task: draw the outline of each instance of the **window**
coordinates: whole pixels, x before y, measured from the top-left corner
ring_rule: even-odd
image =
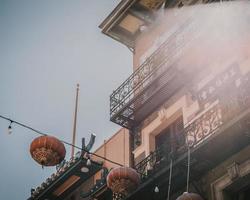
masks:
[[[243,180],[237,183],[233,184],[234,185],[230,187],[232,188],[226,189],[223,193],[223,199],[228,200],[249,200],[250,198],[250,182],[246,180]],[[248,177],[246,179],[250,177],[248,175]],[[246,187],[241,187],[244,186]]]
[[[183,128],[184,129],[182,116],[181,116],[164,130],[162,133],[158,134],[155,138],[155,148],[158,149],[163,147],[164,145],[164,149],[167,152],[175,151],[178,147],[183,145],[185,142],[185,137],[183,132]]]

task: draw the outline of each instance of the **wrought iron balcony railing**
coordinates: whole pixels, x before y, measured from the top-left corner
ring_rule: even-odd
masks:
[[[191,31],[194,26],[188,19],[177,29],[172,32],[163,44],[161,44],[157,50],[125,81],[111,94],[110,99],[110,117],[112,121],[122,126],[130,129],[134,124],[136,120],[136,111],[140,109],[149,99],[153,97],[157,98],[155,94],[160,91],[162,87],[172,80],[177,75],[177,70],[172,67],[174,60],[176,60],[182,48],[184,48],[192,39],[187,41],[177,42],[182,36],[185,32],[188,25],[192,27],[188,29]],[[149,106],[147,110],[150,110]],[[153,105],[157,106],[156,104]]]
[[[250,75],[249,75],[233,81],[225,88],[218,93],[217,94],[217,99],[212,102],[207,108],[200,112],[193,121],[189,124],[179,133],[176,135],[183,135],[186,142],[181,142],[177,141],[177,143],[182,145],[177,147],[174,153],[174,159],[177,159],[183,152],[187,150],[187,144],[190,148],[194,148],[201,144],[218,131],[221,127],[227,123],[232,120],[245,110],[249,108],[250,104]],[[163,147],[158,148],[147,157],[135,166],[136,170],[142,174],[142,178],[147,177],[160,167],[165,166],[170,164],[170,151],[166,152],[167,147],[161,146]],[[236,86],[239,80],[242,81],[240,85]],[[231,91],[227,91],[228,88]]]
[[[176,135],[183,135],[188,144],[191,148],[196,146],[214,133],[223,123],[222,118],[221,108],[218,104],[214,105],[204,113],[185,128],[179,133],[176,133]],[[170,157],[173,156],[169,150],[167,153],[167,149],[164,145],[158,148],[147,157],[135,166],[136,170],[141,174],[142,174],[144,178],[153,173],[157,169],[164,163],[170,163]],[[187,149],[186,147],[186,143],[181,141],[176,142],[183,145],[182,146],[178,146],[176,151],[175,156],[177,155],[179,150]]]
[[[148,156],[143,160],[136,165],[135,168],[139,173],[142,177],[141,176],[142,180],[150,174],[150,172],[156,168],[157,164],[162,164],[162,162],[166,161],[167,156],[168,158],[168,153],[164,154],[164,148],[166,146],[161,146],[163,147],[158,148],[153,152],[151,152],[149,156]]]

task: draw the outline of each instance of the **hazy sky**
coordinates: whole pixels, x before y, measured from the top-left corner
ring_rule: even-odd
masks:
[[[109,121],[109,94],[127,78],[132,71],[132,55],[126,47],[102,34],[98,26],[101,22],[117,4],[120,0],[42,0],[38,1],[30,0],[0,0],[0,105],[0,114],[29,125],[37,129],[56,136],[64,140],[71,141],[76,83],[80,84],[79,114],[77,130],[77,144],[80,145],[80,138],[84,136],[89,137],[89,131],[95,132],[97,136],[96,145],[100,145],[104,139],[112,135],[120,127]],[[23,128],[13,125],[13,134],[7,135],[8,122],[0,119],[0,199],[9,200],[20,200],[29,198],[31,187],[36,187],[56,169],[52,168],[43,168],[33,161],[29,153],[29,145],[37,135]],[[67,158],[70,154],[70,148],[67,147]]]

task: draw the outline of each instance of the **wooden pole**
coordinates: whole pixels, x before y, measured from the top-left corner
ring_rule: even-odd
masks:
[[[74,118],[73,131],[72,140],[72,144],[75,145],[76,131],[77,118],[78,104],[78,100],[79,88],[79,84],[77,84],[76,95],[75,107]],[[71,155],[72,158],[74,155],[74,146],[72,146]]]

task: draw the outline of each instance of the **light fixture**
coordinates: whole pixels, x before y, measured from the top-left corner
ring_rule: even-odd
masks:
[[[148,28],[145,24],[143,26],[142,24],[139,28],[140,32],[143,32],[149,29]]]
[[[86,165],[89,166],[91,165],[91,162],[89,154],[87,154],[87,160]]]
[[[81,172],[86,173],[90,172],[88,171],[90,170],[86,167],[84,165],[81,169]]]
[[[12,126],[12,121],[10,121],[10,125],[8,127],[8,134],[11,134],[12,132],[12,128],[11,124]]]
[[[91,166],[91,162],[90,158],[88,158],[86,164],[87,166]]]
[[[159,193],[159,189],[158,186],[155,186],[154,191],[155,193]]]

